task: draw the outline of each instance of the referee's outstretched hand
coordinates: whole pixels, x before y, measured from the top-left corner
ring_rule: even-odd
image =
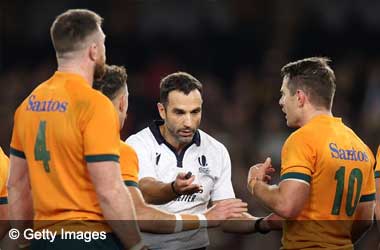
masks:
[[[203,189],[202,188],[199,184],[195,184],[193,183],[195,179],[195,175],[191,175],[188,179],[188,177],[187,173],[184,173],[182,172],[178,174],[173,185],[174,191],[179,194],[181,195],[186,194],[191,194],[199,192]]]

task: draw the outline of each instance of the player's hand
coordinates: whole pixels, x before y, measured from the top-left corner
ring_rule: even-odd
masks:
[[[266,183],[269,184],[271,180],[271,176],[275,171],[275,170],[272,166],[270,157],[268,157],[265,161],[264,163],[261,163],[253,165],[250,169],[248,174],[247,183],[248,190],[253,194],[253,188],[257,181],[261,181]]]
[[[175,182],[174,182],[173,186],[175,193],[180,194],[180,195],[187,194],[187,195],[199,192],[202,188],[199,184],[195,184],[193,183],[195,179],[195,175],[190,176],[192,177],[186,178],[186,174],[188,173],[179,173],[176,178]]]
[[[207,210],[204,214],[207,219],[208,227],[214,227],[218,226],[225,220],[232,218],[240,218],[242,217],[242,213],[246,212],[249,210],[247,208],[248,204],[239,199],[226,199],[228,200],[223,200],[215,203],[212,207]]]

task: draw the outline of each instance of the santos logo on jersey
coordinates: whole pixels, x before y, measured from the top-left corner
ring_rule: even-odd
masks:
[[[39,112],[66,112],[68,104],[68,102],[67,101],[49,100],[36,100],[35,101],[36,97],[35,95],[31,95],[28,100],[28,106],[27,104],[26,110],[30,111]]]
[[[355,150],[352,146],[352,149],[345,149],[339,148],[337,144],[335,143],[330,143],[329,146],[329,150],[330,148],[332,158],[340,159],[344,160],[359,161],[363,161],[368,162],[368,157],[366,153],[358,150]]]

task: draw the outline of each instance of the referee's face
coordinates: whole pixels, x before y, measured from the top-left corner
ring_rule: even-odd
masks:
[[[165,121],[165,129],[167,133],[163,135],[169,138],[165,138],[169,143],[173,143],[175,147],[178,146],[190,143],[191,142],[196,131],[199,127],[201,119],[202,103],[202,98],[200,93],[197,89],[192,91],[187,95],[181,91],[173,90],[168,95],[168,101],[166,107],[162,106],[164,105],[159,106],[159,110],[161,118]]]

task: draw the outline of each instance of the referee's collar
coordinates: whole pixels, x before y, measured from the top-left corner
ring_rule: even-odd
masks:
[[[160,131],[159,127],[164,124],[164,121],[162,120],[154,120],[149,126],[150,131],[151,131],[159,145],[163,143],[169,145],[170,145],[165,139],[162,135]],[[200,146],[201,140],[199,131],[197,130],[194,135],[192,141],[189,145],[193,144],[194,143],[198,146]]]

